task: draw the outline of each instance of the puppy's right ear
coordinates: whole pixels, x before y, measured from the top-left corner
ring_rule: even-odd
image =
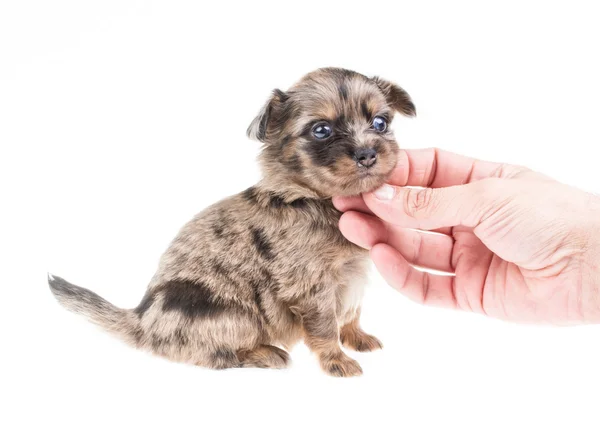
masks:
[[[284,106],[290,97],[284,92],[278,89],[275,89],[272,95],[262,108],[259,113],[247,129],[247,136],[252,139],[265,143],[269,132],[278,130],[283,126],[284,120],[282,114],[284,110]]]
[[[396,84],[376,76],[372,78],[375,83],[385,96],[388,103],[397,111],[406,116],[412,117],[416,116],[416,109],[414,104],[407,92]]]

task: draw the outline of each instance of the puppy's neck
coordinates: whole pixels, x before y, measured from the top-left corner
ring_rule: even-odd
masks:
[[[322,196],[318,193],[310,188],[297,181],[294,181],[284,175],[271,174],[262,178],[256,186],[261,190],[268,193],[280,196],[287,203],[302,199],[326,200],[330,197]]]

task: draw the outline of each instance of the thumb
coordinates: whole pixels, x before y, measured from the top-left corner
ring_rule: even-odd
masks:
[[[410,188],[393,186],[386,184],[373,192],[366,193],[362,196],[366,204],[373,213],[386,222],[408,228],[430,230],[461,225],[474,228],[502,208],[509,200],[511,194],[503,180],[495,178],[478,181],[463,185],[440,188]]]

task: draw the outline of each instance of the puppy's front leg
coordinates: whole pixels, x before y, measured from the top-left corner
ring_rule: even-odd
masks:
[[[299,306],[299,311],[302,318],[306,344],[319,358],[320,364],[324,371],[333,376],[346,377],[356,376],[362,374],[362,370],[358,362],[349,357],[342,351],[339,340],[340,335],[339,333],[335,310],[335,302],[331,300],[320,301],[325,298],[314,297]]]

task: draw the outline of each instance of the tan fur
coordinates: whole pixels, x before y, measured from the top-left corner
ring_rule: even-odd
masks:
[[[361,367],[341,350],[340,337],[346,347],[361,351],[381,348],[381,342],[361,330],[358,322],[368,253],[349,242],[338,231],[339,213],[330,202],[333,195],[350,195],[371,190],[383,183],[396,163],[397,144],[390,132],[376,133],[369,127],[369,116],[388,115],[390,122],[395,110],[414,115],[414,106],[402,89],[378,78],[369,78],[347,70],[328,68],[311,72],[286,92],[276,91],[250,126],[248,134],[264,143],[260,159],[264,177],[257,185],[207,208],[183,227],[163,256],[142,303],[134,310],[118,309],[95,294],[53,276],[49,284],[61,303],[71,310],[82,313],[99,325],[139,347],[173,360],[218,369],[244,366],[278,368],[286,367],[290,359],[282,348],[289,348],[302,339],[317,356],[324,370],[334,376],[361,375]],[[324,120],[337,129],[330,142],[317,142],[311,134],[311,124]],[[353,152],[362,148],[377,148],[377,163],[368,169],[358,165]]]

